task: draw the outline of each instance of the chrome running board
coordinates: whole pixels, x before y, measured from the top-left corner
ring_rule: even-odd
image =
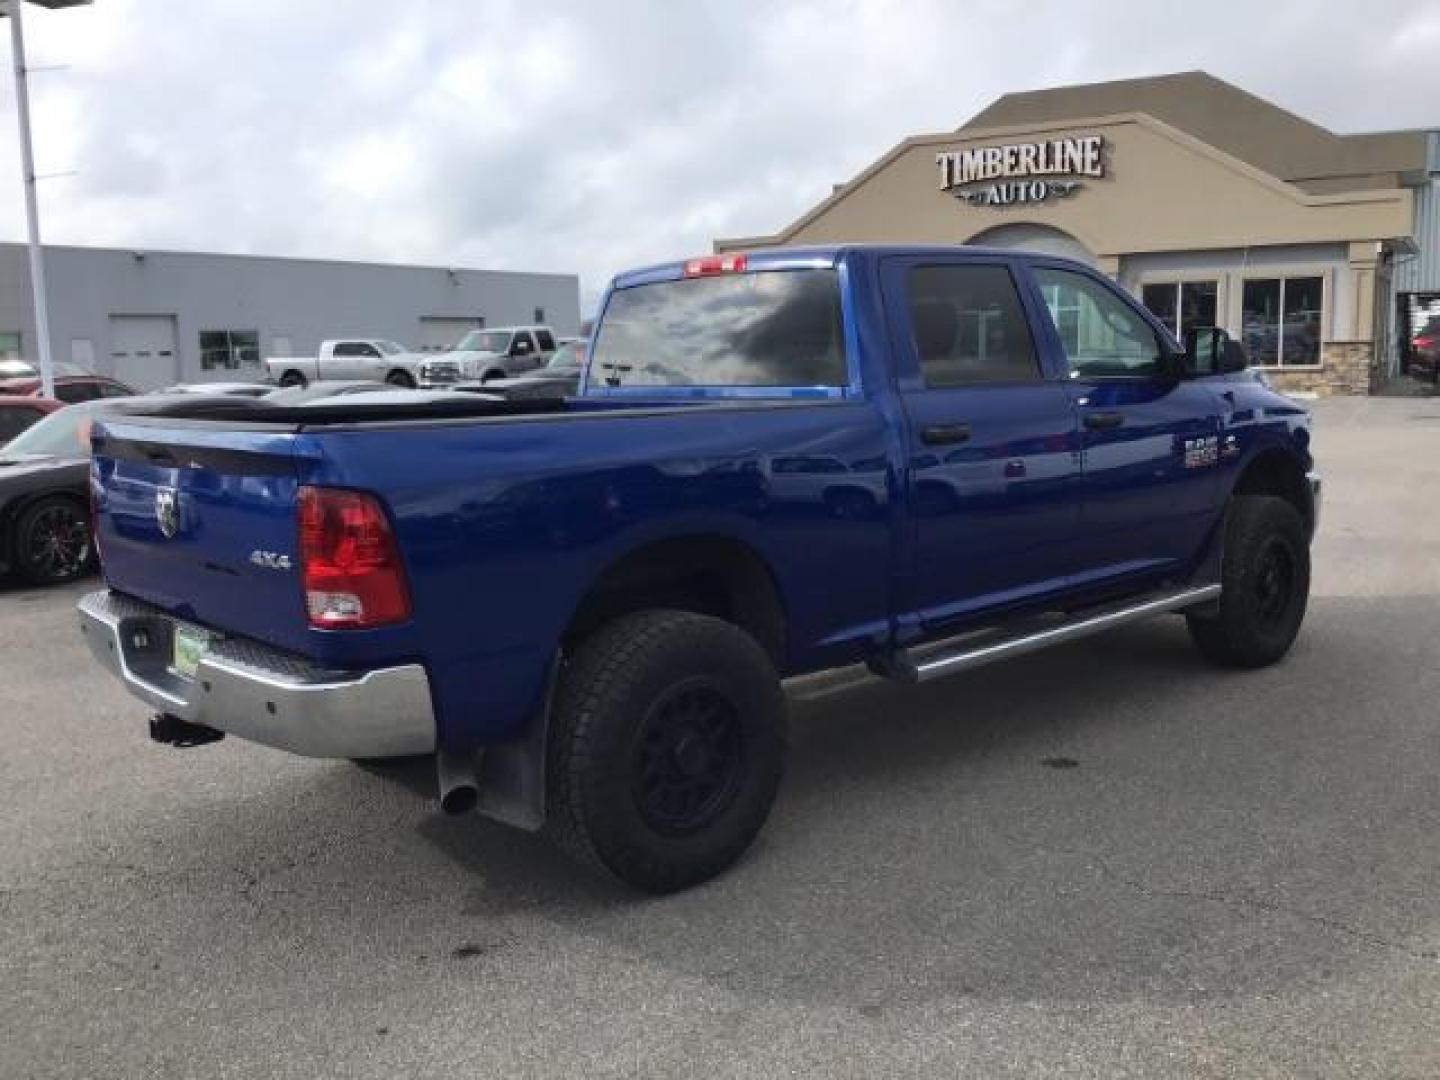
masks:
[[[949,641],[899,651],[870,666],[879,674],[912,682],[923,682],[1081,638],[1155,615],[1178,611],[1216,600],[1222,590],[1218,583],[1198,587],[1148,594],[1144,598],[1093,609],[1066,617],[1055,617],[1038,630],[1033,621],[1014,628],[982,631]]]

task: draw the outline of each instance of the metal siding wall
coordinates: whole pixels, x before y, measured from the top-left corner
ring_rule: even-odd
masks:
[[[1440,292],[1440,133],[1433,132],[1429,134],[1427,160],[1428,183],[1414,189],[1415,215],[1414,241],[1420,253],[1414,258],[1396,260],[1393,278],[1393,292],[1397,294],[1411,292]]]
[[[1427,185],[1415,189],[1416,220],[1413,239],[1420,252],[1416,257],[1397,259],[1394,268],[1394,289],[1396,293],[1440,291],[1440,180],[1431,179]]]
[[[69,360],[71,339],[92,340],[97,370],[111,373],[110,315],[173,315],[176,319],[182,380],[246,378],[260,373],[255,369],[201,371],[198,338],[202,330],[258,330],[262,355],[268,352],[273,335],[288,335],[296,353],[313,353],[322,338],[348,335],[389,337],[413,347],[419,345],[421,317],[484,315],[491,326],[530,322],[535,307],[544,307],[550,323],[561,336],[579,332],[579,280],[573,275],[419,267],[149,251],[139,260],[132,251],[46,246],[51,332],[57,361]],[[24,245],[0,244],[0,330],[22,330],[26,352],[33,356],[34,340]]]

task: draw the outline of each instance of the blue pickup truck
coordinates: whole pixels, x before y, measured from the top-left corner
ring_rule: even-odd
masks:
[[[1256,668],[1284,657],[1304,618],[1319,497],[1306,411],[1243,373],[1244,351],[1217,328],[1194,330],[1183,344],[1106,277],[1052,256],[980,248],[841,246],[702,257],[619,275],[605,297],[581,391],[569,400],[504,401],[454,394],[341,398],[300,409],[251,400],[201,400],[158,416],[116,415],[96,425],[92,478],[96,537],[108,588],[83,598],[80,622],[95,656],[150,708],[154,739],[189,746],[230,734],[303,755],[357,759],[434,755],[441,805],[551,832],[567,850],[637,888],[663,893],[707,879],[739,858],[765,822],[781,777],[785,743],[784,678],[855,663],[896,680],[924,681],[1159,613],[1183,613],[1200,652],[1220,664]]]

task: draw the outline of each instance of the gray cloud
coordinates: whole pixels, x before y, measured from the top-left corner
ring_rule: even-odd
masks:
[[[619,268],[708,250],[712,237],[767,232],[785,224],[907,134],[952,128],[1003,91],[1201,67],[1340,131],[1440,125],[1440,10],[1432,3],[1272,3],[972,2],[619,3],[311,2],[281,0],[98,0],[94,7],[54,13],[30,9],[31,63],[71,63],[69,71],[34,77],[40,171],[78,168],[77,177],[46,183],[42,192],[46,238],[53,242],[192,248],[581,272],[587,299]],[[13,128],[0,128],[0,235],[23,235]]]

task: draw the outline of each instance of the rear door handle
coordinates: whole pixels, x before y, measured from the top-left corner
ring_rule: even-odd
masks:
[[[969,425],[964,423],[951,423],[926,426],[921,431],[921,441],[927,445],[943,445],[963,443],[969,439],[971,434]]]
[[[1111,411],[1095,411],[1084,414],[1083,422],[1086,428],[1093,430],[1111,429],[1122,425],[1124,418],[1122,413]]]

